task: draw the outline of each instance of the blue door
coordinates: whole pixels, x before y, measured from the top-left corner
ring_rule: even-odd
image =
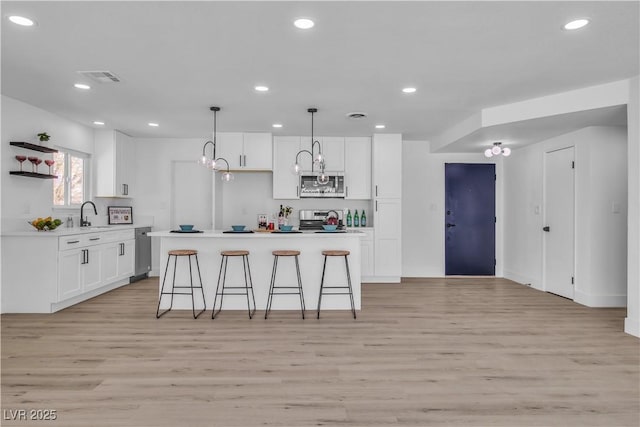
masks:
[[[495,164],[472,164],[446,163],[445,171],[445,275],[495,275]]]

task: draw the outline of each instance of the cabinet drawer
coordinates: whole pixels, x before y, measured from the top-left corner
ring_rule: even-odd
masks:
[[[71,235],[69,236],[59,237],[59,250],[67,250],[85,246],[87,245],[87,235]]]
[[[103,236],[101,241],[102,243],[115,242],[121,242],[127,240],[131,240],[135,239],[135,229],[129,229],[127,230],[112,231],[101,233]]]

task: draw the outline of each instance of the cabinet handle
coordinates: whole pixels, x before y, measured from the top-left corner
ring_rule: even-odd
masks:
[[[124,243],[119,243],[120,248],[120,252],[119,255],[121,256],[125,255],[125,248]]]
[[[82,260],[81,264],[88,264],[88,250],[84,249],[82,251]]]
[[[348,186],[346,186],[345,189],[345,196],[347,199],[348,195]]]
[[[89,264],[89,250],[85,250],[86,258],[86,264]]]
[[[376,199],[375,208],[376,213],[378,210],[378,202]]]
[[[299,190],[299,186],[296,186],[296,196],[299,197],[300,197]]]
[[[128,184],[122,184],[122,192],[124,196],[128,195]]]
[[[95,241],[100,240],[100,237],[95,237],[97,238],[91,238],[88,240],[92,241]]]
[[[65,242],[68,244],[72,244],[79,243],[79,240],[73,240],[75,241],[71,241]]]
[[[378,187],[379,186],[375,185],[375,195],[377,198],[378,194]]]
[[[246,155],[244,155],[243,158],[244,161],[244,165],[242,166],[246,167]]]
[[[242,155],[239,155],[239,163],[241,167],[242,165]]]

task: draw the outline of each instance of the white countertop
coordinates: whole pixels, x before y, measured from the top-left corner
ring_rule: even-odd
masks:
[[[280,238],[285,237],[289,238],[293,237],[298,238],[325,237],[329,236],[334,237],[361,237],[365,235],[362,231],[350,229],[345,232],[318,232],[311,230],[298,233],[286,232],[255,232],[251,233],[241,232],[232,232],[226,233],[222,230],[205,230],[200,233],[177,233],[170,230],[156,231],[147,234],[152,237],[178,237],[201,238],[227,238],[231,237],[236,238]]]
[[[138,224],[116,225],[101,225],[85,227],[78,227],[68,228],[63,225],[51,231],[39,231],[34,228],[30,230],[6,231],[1,232],[3,237],[8,237],[12,236],[21,237],[38,237],[47,238],[64,236],[115,231],[119,231],[151,226],[151,224]]]

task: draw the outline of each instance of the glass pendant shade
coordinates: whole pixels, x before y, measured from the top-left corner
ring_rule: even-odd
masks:
[[[221,180],[224,182],[229,182],[234,180],[234,175],[230,172],[228,171],[221,174]]]
[[[291,172],[296,175],[298,175],[302,172],[302,168],[300,164],[296,163],[291,167]]]
[[[198,164],[203,166],[207,166],[208,160],[206,156],[204,154],[197,162]]]
[[[509,156],[511,153],[511,149],[507,147],[506,147],[502,149],[502,155],[505,156]]]
[[[493,155],[498,155],[500,154],[502,150],[500,146],[496,145],[494,145],[494,146],[491,150]]]
[[[489,158],[493,157],[493,153],[491,148],[489,148],[484,151],[484,153],[485,157]]]
[[[318,184],[323,185],[325,185],[329,183],[329,178],[327,174],[326,175],[324,171],[320,171],[317,176],[317,180]]]

